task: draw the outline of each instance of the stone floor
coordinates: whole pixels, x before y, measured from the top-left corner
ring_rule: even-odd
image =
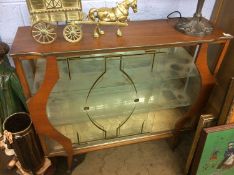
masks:
[[[85,159],[83,163],[74,170],[72,175],[125,175],[129,174],[134,175],[158,175],[160,172],[160,175],[183,175],[183,168],[185,164],[186,158],[185,153],[180,149],[173,152],[169,147],[166,141],[154,141],[152,142],[148,142],[115,148],[94,152],[87,154]]]
[[[188,151],[189,151],[191,140],[189,136],[185,136],[182,142],[178,148],[174,151],[171,150],[166,140],[154,141],[130,145],[114,148],[102,150],[97,151],[88,153],[84,156],[80,156],[81,159],[84,158],[83,162],[73,170],[72,175],[137,175],[158,175],[160,172],[160,175],[183,175],[183,169],[184,169]],[[65,159],[58,159],[56,165],[56,169],[55,175],[63,175],[67,174],[65,170],[66,168]],[[15,175],[14,171],[6,171],[2,165],[0,165],[0,175]],[[2,164],[2,155],[0,155],[0,164]]]

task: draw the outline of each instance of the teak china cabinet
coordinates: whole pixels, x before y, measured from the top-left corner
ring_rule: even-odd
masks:
[[[19,27],[11,51],[19,78],[23,87],[31,117],[38,133],[45,152],[48,156],[68,155],[68,162],[71,166],[72,155],[100,149],[156,139],[173,137],[180,131],[193,128],[215,82],[215,76],[218,71],[232,36],[224,34],[222,30],[215,28],[211,35],[203,37],[195,37],[184,35],[174,29],[175,21],[161,20],[147,21],[130,22],[128,27],[123,28],[124,37],[118,37],[111,31],[115,30],[111,27],[105,27],[106,34],[98,39],[94,39],[92,35],[93,26],[83,26],[84,36],[80,43],[70,44],[62,38],[62,27],[57,28],[59,35],[57,41],[49,45],[42,45],[35,42],[30,34],[30,27]],[[222,51],[216,63],[214,71],[209,71],[207,53],[208,45],[217,44],[222,45]]]

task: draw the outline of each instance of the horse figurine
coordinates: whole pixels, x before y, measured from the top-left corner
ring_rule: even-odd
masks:
[[[99,23],[106,25],[116,23],[114,24],[118,25],[117,36],[122,36],[122,33],[119,27],[122,23],[122,27],[124,23],[126,24],[128,18],[129,12],[129,10],[130,6],[135,14],[137,11],[137,0],[125,0],[122,2],[117,4],[117,6],[112,8],[105,8],[107,7],[99,8],[100,9],[94,8],[90,9],[88,16],[88,17],[91,21],[96,22],[98,23],[94,32],[94,37],[99,37],[99,36],[104,34],[104,31],[101,30],[99,26]]]

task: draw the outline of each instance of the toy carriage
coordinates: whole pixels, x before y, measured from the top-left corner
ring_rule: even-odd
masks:
[[[80,25],[75,25],[76,21],[83,21],[83,16],[81,0],[27,0],[28,7],[31,17],[32,26],[31,33],[33,38],[38,42],[42,44],[47,44],[51,43],[55,41],[57,37],[56,29],[56,25],[60,22],[65,22],[66,24],[63,30],[63,34],[65,39],[70,42],[78,42],[82,37],[82,31]]]
[[[98,9],[94,8],[90,9],[88,16],[84,17],[82,10],[82,5],[81,0],[26,0],[29,11],[31,18],[32,25],[31,32],[32,37],[38,42],[42,44],[47,44],[51,43],[55,41],[57,37],[56,28],[57,25],[65,22],[65,26],[63,30],[63,35],[66,40],[70,42],[79,42],[82,38],[82,33],[81,24],[97,24],[94,32],[94,37],[98,37],[105,33],[99,27],[99,25],[108,25],[127,26],[128,9],[131,7],[135,13],[137,10],[137,0],[125,0],[121,3],[119,3],[116,7],[112,8],[102,8]],[[117,35],[120,36],[123,35],[118,27]]]

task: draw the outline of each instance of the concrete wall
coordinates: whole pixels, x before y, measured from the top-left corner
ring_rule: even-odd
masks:
[[[182,13],[183,16],[192,16],[195,11],[197,0],[138,0],[138,14],[130,14],[130,19],[133,20],[161,19],[167,17],[167,15],[173,11],[178,10]],[[0,39],[6,42],[10,45],[12,44],[18,26],[30,25],[29,15],[25,0],[0,0]],[[116,5],[116,2],[119,2],[123,0],[82,0],[83,10],[86,14],[90,8],[95,7],[99,7],[104,6],[111,7]],[[203,9],[203,16],[209,18],[211,14],[215,1],[216,0],[206,0],[205,5]]]

